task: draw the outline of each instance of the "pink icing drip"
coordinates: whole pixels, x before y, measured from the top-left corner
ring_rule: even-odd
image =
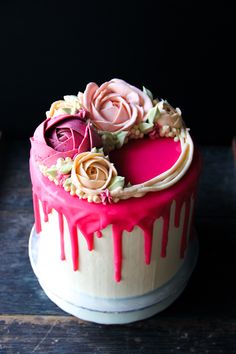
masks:
[[[42,229],[41,226],[40,214],[39,209],[39,203],[37,194],[33,192],[33,203],[34,211],[35,221],[35,225],[36,233],[40,233]]]
[[[143,231],[144,237],[144,252],[145,262],[146,264],[150,264],[151,260],[152,242],[153,240],[153,228],[154,220],[146,220],[141,227]]]
[[[73,263],[73,267],[74,271],[78,270],[79,268],[79,247],[78,242],[77,225],[75,224],[71,224],[69,221],[68,224],[71,241],[72,257]]]
[[[176,201],[175,211],[174,222],[175,227],[179,227],[180,222],[180,218],[182,206],[182,202],[181,204],[180,201]]]
[[[116,281],[119,282],[121,279],[122,258],[122,230],[118,227],[114,225],[113,226],[112,228],[113,232],[113,236],[114,254],[114,276]]]
[[[194,239],[195,235],[196,237],[196,233],[194,232],[194,228],[193,221],[195,217],[195,213],[196,209],[195,207],[195,203],[193,203],[192,212],[190,223],[190,235],[189,239],[191,240]],[[194,201],[196,198],[196,191],[194,191],[193,196]]]
[[[65,260],[66,259],[65,255],[64,238],[64,222],[62,213],[58,212],[58,219],[59,223],[60,237],[61,253],[61,260]]]
[[[168,242],[169,223],[170,217],[170,207],[169,210],[167,210],[163,217],[164,221],[163,226],[162,238],[161,253],[161,257],[166,257],[166,250]]]
[[[90,234],[84,234],[84,236],[86,240],[89,252],[90,250],[91,252],[94,248],[94,234],[92,233]]]
[[[99,230],[97,232],[96,230],[96,235],[99,239],[100,238],[103,236],[101,231]]]
[[[44,222],[48,222],[48,207],[46,202],[44,201],[43,200],[42,205],[44,216]]]
[[[183,258],[184,256],[185,251],[187,246],[187,235],[189,219],[190,207],[190,198],[188,198],[185,202],[185,209],[184,222],[182,235],[181,240],[180,253],[180,257]]]

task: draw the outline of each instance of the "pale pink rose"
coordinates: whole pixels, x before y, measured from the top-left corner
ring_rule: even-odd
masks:
[[[99,130],[111,132],[129,131],[132,126],[145,120],[145,118],[148,112],[153,106],[151,99],[147,95],[137,88],[119,79],[113,79],[112,81],[106,82],[99,87],[96,83],[89,83],[86,88],[85,92],[83,94],[79,93],[79,97],[84,108],[89,112],[89,116],[92,122]]]

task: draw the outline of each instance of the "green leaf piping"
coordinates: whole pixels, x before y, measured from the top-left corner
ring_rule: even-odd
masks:
[[[146,121],[151,124],[154,124],[155,123],[157,119],[160,114],[160,112],[158,107],[157,105],[155,106],[149,110],[149,111],[146,117]]]
[[[54,165],[52,166],[47,169],[46,170],[46,174],[54,178],[57,176],[57,169],[56,165]]]
[[[151,91],[144,86],[143,87],[143,93],[145,93],[151,100],[152,102],[153,100],[153,95]]]
[[[59,170],[60,173],[63,174],[69,174],[71,172],[73,164],[73,161],[69,162],[68,162],[64,164],[63,163]]]
[[[115,135],[115,146],[118,148],[122,147],[124,144],[126,138],[128,134],[128,132],[126,131],[122,131],[116,134]]]
[[[109,186],[108,187],[108,188],[110,191],[120,188],[121,190],[124,186],[125,178],[121,176],[117,176],[113,178]]]
[[[139,124],[139,128],[142,133],[146,134],[150,132],[153,128],[153,124],[146,122],[142,122]]]

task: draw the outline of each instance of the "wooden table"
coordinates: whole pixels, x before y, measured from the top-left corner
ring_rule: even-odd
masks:
[[[200,185],[200,190],[197,208],[196,227],[200,242],[200,254],[197,266],[185,291],[175,303],[162,313],[144,321],[122,326],[105,326],[82,321],[64,313],[48,299],[40,287],[30,265],[28,257],[28,238],[34,221],[32,208],[31,187],[28,170],[29,143],[24,141],[0,142],[1,167],[0,190],[0,353],[96,353],[107,354],[114,353],[129,354],[136,353],[236,353],[236,287],[235,283],[236,259],[236,172],[230,147],[203,147],[204,169]]]

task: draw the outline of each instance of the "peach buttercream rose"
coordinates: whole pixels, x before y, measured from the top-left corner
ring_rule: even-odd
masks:
[[[47,118],[51,118],[59,115],[72,114],[70,115],[76,114],[81,111],[81,104],[79,101],[78,97],[73,95],[66,95],[68,96],[64,96],[64,100],[59,100],[52,103],[49,110],[46,113]]]
[[[89,113],[90,118],[93,124],[100,130],[115,133],[122,131],[129,131],[133,125],[144,121],[148,112],[153,106],[151,99],[144,92],[120,79],[115,79],[104,83],[100,87],[95,83],[89,83],[86,88],[84,93],[79,93],[78,97],[84,107]]]
[[[183,120],[181,114],[181,112],[179,108],[174,109],[167,101],[163,101],[158,102],[157,105],[159,109],[160,113],[159,117],[158,118],[157,123],[160,127],[167,126],[171,127],[172,128],[181,129],[183,126]]]
[[[78,191],[81,191],[87,195],[97,195],[106,190],[110,183],[112,182],[113,178],[117,176],[117,172],[113,165],[102,153],[89,152],[85,152],[77,155],[72,168],[71,177],[72,182]]]

